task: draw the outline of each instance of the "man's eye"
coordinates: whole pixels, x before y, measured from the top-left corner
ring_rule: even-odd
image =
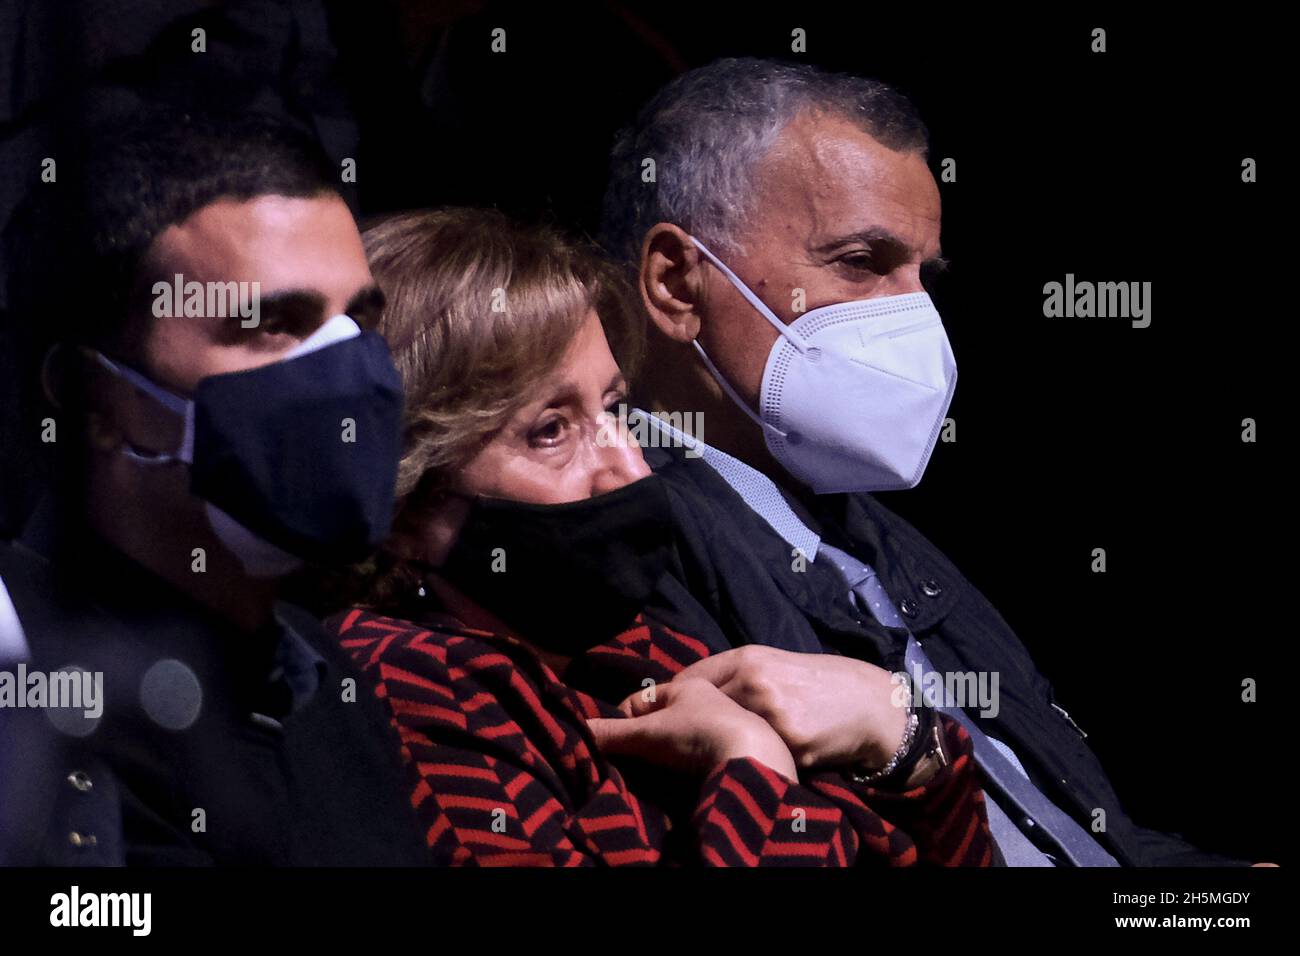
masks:
[[[620,419],[625,419],[631,410],[627,405],[627,393],[621,393],[613,398],[605,407],[605,412],[610,415]]]
[[[837,261],[843,264],[854,271],[863,272],[875,272],[873,257],[868,253],[855,253],[840,257]]]

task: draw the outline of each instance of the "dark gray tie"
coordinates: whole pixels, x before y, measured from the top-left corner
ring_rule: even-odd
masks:
[[[1086,830],[1044,796],[1030,780],[959,707],[940,705],[935,708],[961,723],[972,738],[975,761],[984,777],[990,827],[1007,863],[1012,866],[1048,866],[1055,865],[1025,836],[1025,829],[1035,829],[1059,848],[1060,856],[1075,866],[1114,867],[1120,865]],[[856,601],[867,608],[884,627],[908,629],[874,569],[841,550],[821,542],[817,554],[826,557],[841,571]],[[908,674],[936,672],[934,668],[910,630],[905,658]],[[1022,821],[1018,827],[1008,816],[1008,811]]]

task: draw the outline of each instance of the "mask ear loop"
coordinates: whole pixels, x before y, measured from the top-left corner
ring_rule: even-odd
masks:
[[[159,386],[129,367],[115,362],[96,349],[84,349],[94,360],[112,374],[126,381],[165,408],[182,418],[184,423],[180,447],[173,453],[161,453],[141,452],[128,443],[123,446],[122,453],[131,460],[144,465],[162,465],[177,462],[191,464],[193,457],[194,435],[194,403]]]
[[[806,351],[806,345],[786,324],[782,322],[760,298],[722,261],[702,244],[698,239],[691,237],[692,241],[711,263],[717,267],[756,310],[760,312],[787,341],[801,354]]]
[[[128,445],[123,447],[123,454],[135,462],[147,465],[161,465],[176,462],[192,464],[194,444],[195,416],[195,403],[159,386],[130,367],[114,361],[97,350],[85,349],[87,353],[111,373],[128,382],[157,402],[183,419],[183,431],[180,447],[173,453],[144,453]],[[326,320],[318,329],[289,351],[282,361],[288,361],[360,335],[360,328],[350,316],[340,313]]]
[[[786,434],[765,421],[738,394],[708,356],[697,340],[693,340],[692,344],[700,357],[712,375],[736,406],[764,431],[772,433],[782,438],[787,438]]]
[[[731,269],[709,250],[696,237],[691,237],[692,241],[704,256],[725,275],[732,284],[760,314],[764,316],[791,345],[802,355],[807,347]],[[743,400],[708,356],[696,338],[692,344],[709,371],[731,400],[762,430],[784,439],[788,437],[786,433],[767,422]]]

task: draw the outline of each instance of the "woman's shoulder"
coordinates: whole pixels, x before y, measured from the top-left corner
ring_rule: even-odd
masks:
[[[472,627],[448,615],[424,615],[416,622],[364,608],[355,608],[325,619],[325,629],[363,671],[379,671],[382,680],[398,674],[426,682],[457,684],[460,690],[473,686],[499,693],[523,679],[538,684],[558,683],[558,677],[523,644],[510,636]]]
[[[605,715],[597,705],[569,687],[522,643],[508,636],[469,627],[451,617],[444,625],[425,615],[417,623],[365,609],[353,609],[326,619],[325,626],[389,705],[398,724],[427,735],[433,726],[444,725],[462,733],[484,729],[499,752],[532,748],[521,728],[532,725],[545,712],[547,720],[572,725],[564,739],[576,739],[576,727],[585,717]]]
[[[426,634],[449,639],[458,637],[466,639],[493,639],[495,635],[490,631],[469,626],[449,614],[425,614],[418,620],[411,620],[386,612],[365,607],[355,607],[332,614],[323,621],[328,632],[341,636],[355,632],[384,632],[398,635],[413,634]]]
[[[361,666],[365,667],[417,652],[431,661],[446,663],[448,652],[466,645],[463,649],[475,654],[492,649],[501,638],[489,632],[466,626],[454,618],[441,616],[414,621],[399,618],[366,608],[355,608],[334,614],[324,621],[324,628]]]

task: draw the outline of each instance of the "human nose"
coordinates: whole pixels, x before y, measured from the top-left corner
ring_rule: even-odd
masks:
[[[890,276],[883,290],[884,294],[891,295],[899,295],[926,291],[921,274],[920,265],[910,266],[898,269]]]
[[[640,447],[632,437],[622,419],[607,413],[596,438],[596,466],[593,472],[591,494],[595,496],[616,490],[650,475],[651,471],[644,459]]]

